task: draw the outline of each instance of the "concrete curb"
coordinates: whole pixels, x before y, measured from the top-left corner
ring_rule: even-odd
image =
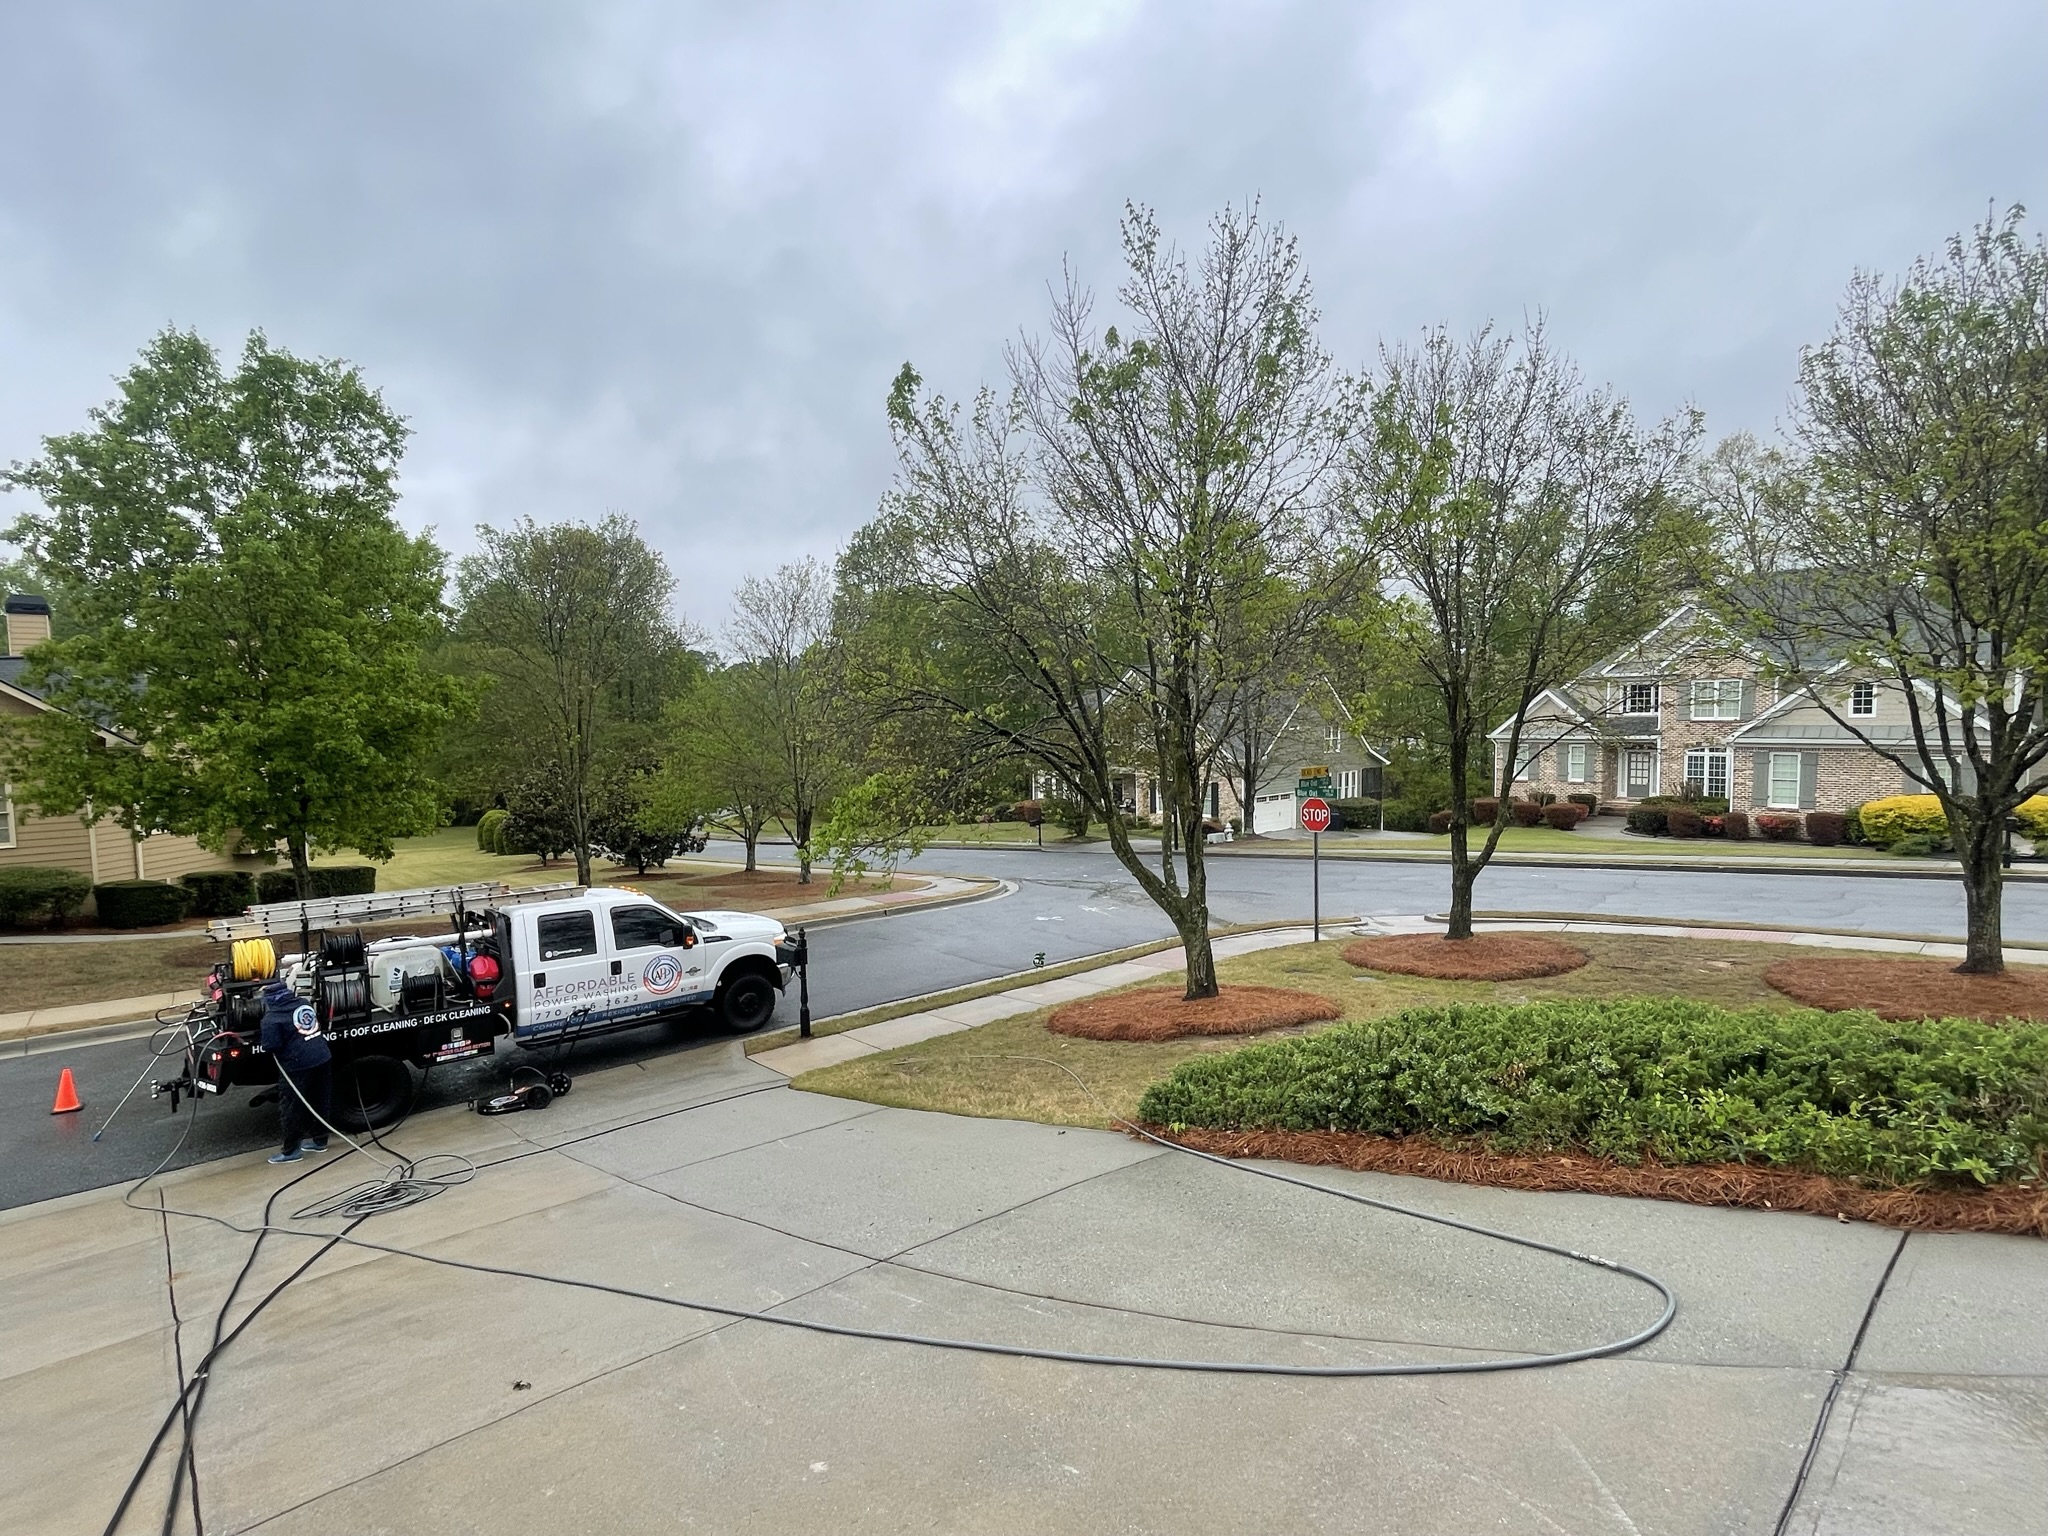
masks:
[[[1900,867],[1868,861],[1787,858],[1778,860],[1701,858],[1648,855],[1604,858],[1546,854],[1498,853],[1486,865],[1614,871],[1660,870],[1699,873],[1796,875],[1892,879],[1961,880],[1960,866],[1946,863],[1938,867]],[[1448,856],[1431,853],[1407,854],[1324,848],[1321,857],[1327,861],[1448,867]],[[1211,857],[1307,860],[1310,853],[1229,846],[1227,853],[1220,844],[1208,850]],[[2048,870],[2024,870],[2016,866],[2005,871],[2008,884],[2048,883]]]
[[[0,1059],[37,1054],[52,1049],[78,1047],[144,1035],[159,1027],[155,1015],[160,1009],[187,1005],[204,995],[196,990],[57,1006],[0,1016]],[[762,913],[792,927],[824,927],[884,918],[899,912],[921,912],[1006,897],[1018,889],[1016,882],[1004,880],[921,876],[971,884],[975,889],[948,892],[934,897],[885,903],[866,898],[849,898],[872,902],[865,908],[803,920],[802,909],[770,909]],[[70,1015],[39,1025],[41,1015]]]

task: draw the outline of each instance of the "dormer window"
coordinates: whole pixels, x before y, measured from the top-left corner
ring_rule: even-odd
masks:
[[[1658,711],[1658,686],[1654,683],[1631,683],[1625,685],[1623,691],[1623,713],[1629,715],[1655,715]]]
[[[1853,683],[1850,693],[1850,705],[1849,712],[1851,716],[1868,717],[1875,715],[1875,688],[1874,683],[1867,681]]]

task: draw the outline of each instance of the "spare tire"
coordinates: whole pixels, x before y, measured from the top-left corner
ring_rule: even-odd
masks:
[[[417,1083],[411,1066],[398,1058],[371,1054],[336,1064],[333,1094],[333,1117],[336,1127],[353,1132],[384,1128],[404,1118],[413,1104]]]

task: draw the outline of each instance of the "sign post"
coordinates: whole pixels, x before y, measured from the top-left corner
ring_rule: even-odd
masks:
[[[1319,853],[1320,833],[1331,825],[1332,813],[1329,804],[1318,796],[1312,795],[1301,802],[1299,810],[1299,825],[1312,833],[1312,942],[1320,942],[1320,882]]]

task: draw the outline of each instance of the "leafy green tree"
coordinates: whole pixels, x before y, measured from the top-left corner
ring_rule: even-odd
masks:
[[[591,831],[594,850],[615,863],[630,866],[640,875],[666,864],[668,859],[702,843],[697,834],[703,818],[691,809],[681,807],[659,794],[659,765],[621,763],[600,778],[593,800]]]
[[[16,796],[42,813],[112,817],[133,833],[192,833],[211,846],[285,847],[302,896],[310,893],[309,853],[341,846],[388,858],[395,839],[435,825],[439,797],[427,768],[445,722],[468,706],[465,689],[421,663],[442,622],[443,555],[428,537],[408,535],[393,519],[405,426],[353,367],[296,357],[251,334],[232,374],[199,335],[167,330],[152,341],[86,430],[44,440],[42,456],[0,477],[43,503],[8,531],[75,610],[76,632],[37,649],[32,678],[58,710],[25,724],[9,743]]]
[[[904,859],[924,852],[935,810],[913,774],[885,771],[868,776],[837,795],[813,831],[819,854],[829,862],[834,872],[829,892],[835,895],[849,879],[858,883],[878,870],[885,879],[893,876]]]
[[[662,557],[645,543],[632,522],[615,514],[592,526],[574,523],[543,525],[527,518],[507,529],[479,528],[481,551],[460,564],[458,640],[467,663],[494,683],[482,707],[485,727],[513,761],[528,762],[552,774],[580,884],[591,882],[592,822],[595,790],[601,774],[655,737],[666,701],[682,689],[697,664],[671,611],[674,579]]]
[[[800,885],[810,882],[813,859],[812,830],[816,816],[849,779],[860,724],[846,685],[843,654],[833,622],[831,570],[813,559],[785,565],[766,578],[747,578],[735,592],[731,643],[749,670],[750,691],[762,725],[780,753],[783,769],[779,811],[787,820],[798,860]]]
[[[1126,325],[1095,326],[1091,297],[1070,280],[1054,307],[1050,338],[1012,349],[1010,399],[982,392],[966,420],[905,366],[889,399],[900,464],[897,486],[859,556],[896,588],[919,642],[898,647],[885,691],[901,705],[930,710],[1050,772],[1102,817],[1114,855],[1175,925],[1186,952],[1188,997],[1216,995],[1202,829],[1220,742],[1246,693],[1357,587],[1359,567],[1336,538],[1338,470],[1357,419],[1356,393],[1315,340],[1312,295],[1293,240],[1235,209],[1212,220],[1209,245],[1193,262],[1165,243],[1150,213],[1131,208],[1124,219]],[[1135,844],[1117,780],[1143,762],[1156,772],[1167,831],[1155,859]]]
[[[1804,514],[1782,529],[1783,549],[1762,571],[1737,563],[1719,587],[1724,618],[1763,648],[1782,685],[1802,692],[1842,729],[1938,796],[1962,870],[1966,904],[1966,974],[2002,972],[2003,848],[2014,807],[2048,788],[2048,244],[2023,239],[2019,209],[1950,241],[1943,257],[1919,260],[1896,285],[1866,273],[1851,284],[1832,337],[1804,354],[1795,433],[1808,489]],[[1881,682],[1907,729],[1885,729],[1895,710],[1858,717],[1848,705],[1850,680]]]
[[[669,708],[664,733],[664,763],[655,792],[671,817],[692,817],[743,842],[746,872],[757,870],[759,840],[767,827],[786,807],[789,781],[783,738],[774,721],[770,699],[759,670],[745,662],[712,669]]]
[[[1623,401],[1588,387],[1537,326],[1519,341],[1482,331],[1461,343],[1437,329],[1416,346],[1385,348],[1369,432],[1354,464],[1358,539],[1381,556],[1389,589],[1375,648],[1387,667],[1428,690],[1450,784],[1451,893],[1447,938],[1471,937],[1473,885],[1494,853],[1510,812],[1505,796],[1476,853],[1470,841],[1474,773],[1494,793],[1487,735],[1502,721],[1513,721],[1503,761],[1518,761],[1536,699],[1663,617],[1699,546],[1665,494],[1695,429],[1689,421],[1640,432]]]

